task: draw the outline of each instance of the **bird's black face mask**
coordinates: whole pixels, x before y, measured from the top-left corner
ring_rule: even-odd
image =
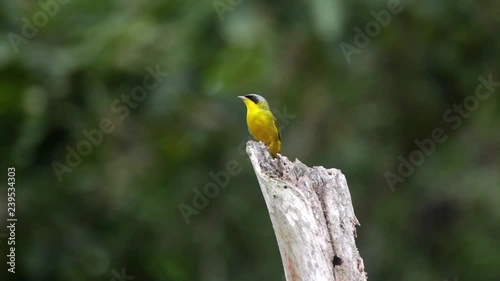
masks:
[[[260,101],[258,97],[256,95],[252,94],[249,94],[244,96],[256,104],[258,104]]]

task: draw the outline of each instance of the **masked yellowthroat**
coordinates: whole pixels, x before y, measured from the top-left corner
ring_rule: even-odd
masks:
[[[255,139],[264,143],[273,157],[277,156],[281,149],[281,141],[279,128],[266,100],[261,96],[257,94],[247,94],[246,96],[237,96],[242,99],[246,106],[247,110],[247,123],[249,131]]]

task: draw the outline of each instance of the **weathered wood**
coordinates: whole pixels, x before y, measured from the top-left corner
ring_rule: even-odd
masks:
[[[355,244],[356,228],[359,224],[355,216],[347,183],[345,177],[340,170],[321,167],[308,167],[299,161],[292,162],[282,155],[273,160],[263,144],[253,141],[248,141],[246,149],[251,161],[264,197],[270,216],[279,247],[287,281],[320,281],[343,280],[355,281],[367,279],[362,260]]]

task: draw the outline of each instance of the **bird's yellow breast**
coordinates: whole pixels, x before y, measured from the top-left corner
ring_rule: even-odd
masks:
[[[256,140],[261,141],[269,148],[269,152],[274,156],[280,152],[281,147],[281,143],[279,131],[274,117],[271,111],[266,109],[262,109],[257,105],[250,101],[247,103],[247,123],[249,130],[252,135]]]

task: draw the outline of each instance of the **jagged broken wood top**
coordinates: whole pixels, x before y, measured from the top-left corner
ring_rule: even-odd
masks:
[[[286,276],[288,281],[343,280],[366,280],[363,262],[355,245],[356,227],[359,223],[355,216],[349,191],[345,177],[338,169],[327,169],[321,166],[309,167],[297,160],[292,162],[286,157],[280,155],[274,160],[261,142],[249,141],[247,145],[247,152],[250,158],[265,200],[267,205],[280,250]]]

